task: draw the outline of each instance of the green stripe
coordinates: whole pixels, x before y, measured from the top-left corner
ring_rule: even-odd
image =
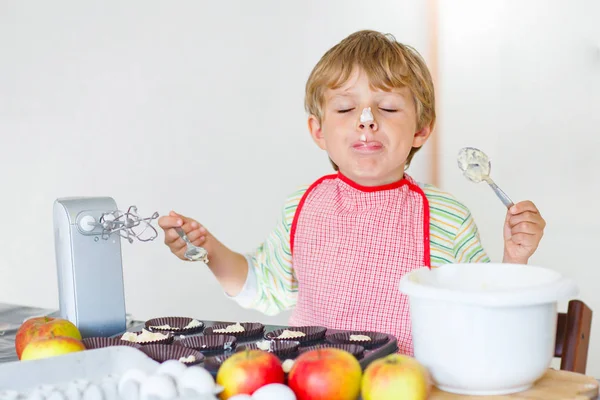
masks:
[[[450,247],[448,247],[437,241],[431,238],[430,243],[431,244],[433,248],[434,246],[440,248],[447,250],[448,253],[452,254],[453,251],[454,253],[454,248]]]
[[[456,236],[456,232],[451,232],[446,230],[440,226],[435,224],[434,221],[431,221],[430,226],[430,231],[434,230],[438,230],[441,232],[445,233],[449,238],[453,238]]]
[[[437,215],[443,216],[445,218],[452,220],[457,223],[459,224],[463,223],[465,218],[453,213],[439,208],[433,207],[430,206],[431,213]]]
[[[462,248],[468,243],[475,237],[475,235],[474,233],[469,236],[465,238],[458,243],[457,242],[458,247],[456,249],[456,254],[459,254]]]
[[[465,211],[466,214],[467,210],[463,204],[459,202],[452,198],[440,195],[438,195],[430,193],[428,194],[426,193],[427,198],[430,199],[440,200],[441,205],[449,203],[452,204]]]
[[[434,259],[443,261],[443,263],[441,264],[448,263],[452,263],[452,261],[448,259],[442,257],[438,255],[433,254],[433,251],[430,257],[433,261]]]

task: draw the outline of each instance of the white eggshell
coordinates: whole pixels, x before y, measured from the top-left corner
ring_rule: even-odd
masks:
[[[64,391],[65,397],[69,400],[81,400],[82,393],[81,392],[75,383],[69,383],[65,389]]]
[[[0,392],[0,400],[15,400],[19,398],[19,394],[17,391],[11,390],[6,390],[8,391],[4,391]]]
[[[212,394],[206,393],[202,394],[197,394],[190,396],[184,396],[179,398],[179,399],[184,400],[219,400],[219,398]]]
[[[130,400],[139,400],[140,390],[140,385],[138,381],[132,379],[124,382],[120,382],[118,387],[118,391],[120,398]]]
[[[98,385],[94,384],[90,384],[83,392],[82,400],[104,400],[105,398],[104,394],[102,390]]]
[[[65,395],[63,392],[56,390],[54,390],[47,395],[46,399],[49,400],[67,400]]]
[[[167,360],[161,364],[156,371],[155,374],[163,374],[168,375],[176,379],[180,378],[184,374],[188,367],[184,364],[176,360]]]
[[[230,400],[252,400],[253,398],[253,397],[247,394],[240,394],[233,396],[228,399]]]
[[[178,380],[178,386],[182,391],[189,392],[184,389],[191,389],[200,394],[207,393],[213,393],[215,389],[215,384],[214,379],[210,373],[204,368],[195,366],[191,366],[182,374]]]
[[[263,386],[254,392],[252,396],[251,395],[252,400],[296,400],[296,397],[293,391],[286,385],[277,383],[274,383]]]
[[[151,400],[156,398],[163,399],[171,399],[177,397],[178,395],[177,387],[175,381],[170,376],[164,375],[153,375],[146,378],[140,386],[140,400]]]
[[[91,382],[85,379],[79,379],[74,381],[73,382],[80,391],[83,391],[90,383]]]
[[[46,397],[45,396],[40,390],[33,390],[27,397],[28,400],[45,400]]]
[[[57,390],[56,386],[48,384],[45,384],[38,387],[37,390],[44,394],[46,396],[50,395],[50,394],[56,390]]]
[[[131,382],[136,383],[139,387],[143,381],[147,378],[147,374],[144,371],[136,369],[130,369],[125,372],[120,379],[118,385],[118,390],[120,395],[123,396],[122,392],[124,386]]]
[[[116,399],[119,397],[118,392],[118,382],[116,378],[112,377],[106,377],[101,381],[100,385],[104,393],[106,399]]]

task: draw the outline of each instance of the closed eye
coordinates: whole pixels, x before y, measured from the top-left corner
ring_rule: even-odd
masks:
[[[353,108],[349,108],[351,109],[338,110],[338,113],[347,113],[355,109]]]
[[[393,113],[393,112],[397,112],[399,110],[393,109],[379,108],[383,111]]]

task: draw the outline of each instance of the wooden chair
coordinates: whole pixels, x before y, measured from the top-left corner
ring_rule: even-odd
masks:
[[[570,300],[567,313],[559,313],[557,324],[557,332],[555,350],[555,356],[561,359],[560,369],[585,374],[588,354],[590,332],[591,332],[592,311],[584,302],[577,300]]]

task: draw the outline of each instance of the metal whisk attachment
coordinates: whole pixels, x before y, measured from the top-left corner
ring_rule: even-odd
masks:
[[[151,241],[158,237],[158,233],[154,226],[150,223],[159,217],[158,211],[154,213],[149,217],[144,218],[138,215],[138,211],[136,206],[132,205],[128,209],[126,213],[119,210],[102,213],[99,221],[96,225],[102,228],[101,238],[107,240],[111,234],[116,233],[123,238],[128,240],[131,244],[136,239],[143,242]]]

